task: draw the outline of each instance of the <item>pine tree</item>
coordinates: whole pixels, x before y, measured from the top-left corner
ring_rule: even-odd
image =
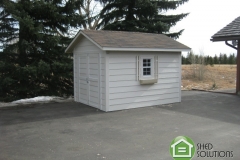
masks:
[[[195,64],[196,60],[195,62],[195,56],[193,52],[192,51],[188,53],[187,56],[187,64]]]
[[[215,64],[219,64],[218,58],[216,54],[215,54],[214,58],[213,62],[214,61],[213,63]]]
[[[223,55],[224,54],[220,53],[219,58],[219,64],[223,64]]]
[[[178,6],[183,4],[189,0],[170,1],[166,0],[162,1],[163,0],[154,0],[156,1],[148,0],[101,0],[102,3],[106,3],[106,5],[101,12],[100,16],[102,19],[101,23],[98,26],[98,28],[102,28],[105,30],[129,31],[143,32],[152,33],[165,34],[173,38],[177,38],[182,34],[183,30],[177,32],[169,33],[171,27],[188,15],[188,14],[169,15],[163,14],[167,11],[171,9],[173,10],[177,9]]]
[[[205,65],[211,64],[210,63],[210,56],[209,55],[204,58],[205,60]]]
[[[223,56],[223,64],[227,64],[228,62],[228,57],[225,53]]]
[[[232,54],[231,53],[228,59],[228,64],[233,64],[234,62],[234,58]]]
[[[0,19],[3,23],[1,23],[0,38],[3,44],[3,49],[0,53],[0,100],[8,101],[21,98],[25,98],[44,95],[54,95],[58,96],[71,95],[73,91],[72,88],[72,62],[71,55],[65,54],[64,50],[67,44],[69,44],[70,40],[67,36],[68,31],[70,27],[78,27],[81,23],[82,17],[76,14],[77,5],[74,0],[63,1],[61,0],[24,0],[16,1],[2,0],[0,3],[1,10]]]
[[[233,64],[237,64],[237,57],[233,52],[232,56],[233,54],[233,61],[234,59]]]
[[[210,56],[209,61],[210,66],[213,66],[214,65],[214,61],[212,56]]]
[[[182,54],[182,64],[187,64],[186,59]]]

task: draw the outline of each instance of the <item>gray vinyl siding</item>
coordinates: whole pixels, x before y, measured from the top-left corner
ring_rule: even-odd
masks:
[[[174,53],[152,52],[109,52],[108,68],[109,80],[108,78],[109,96],[109,104],[108,111],[150,106],[179,102],[181,101],[181,52]],[[136,56],[147,55],[158,55],[158,83],[149,85],[140,85],[139,81],[137,81],[137,63]]]
[[[81,56],[83,56],[87,54],[89,54],[90,58],[90,70],[89,68],[90,74],[98,74],[94,72],[98,71],[93,69],[99,68],[98,64],[96,64],[97,58],[95,58],[100,52],[100,85],[101,89],[100,90],[101,94],[100,99],[101,97],[101,101],[102,109],[104,110],[106,109],[105,90],[105,63],[105,59],[106,53],[100,49],[94,44],[86,38],[84,37],[83,36],[79,43],[75,46],[74,51],[74,99],[76,102],[87,103],[87,97],[84,95],[86,91],[84,87],[84,83],[86,82],[80,80],[80,77],[85,75],[86,66],[84,64],[86,63],[84,59],[81,60]],[[92,96],[94,96],[94,87],[92,91],[90,91]],[[93,102],[91,103],[96,103],[97,105],[97,102]],[[81,86],[83,87],[78,87]]]

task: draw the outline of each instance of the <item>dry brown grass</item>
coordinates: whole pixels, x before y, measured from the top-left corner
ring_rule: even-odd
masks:
[[[196,69],[191,65],[182,65],[182,89],[186,90],[197,89],[208,90],[212,90],[231,89],[236,88],[236,65],[214,65],[213,67],[208,65],[208,66],[205,67],[204,78],[202,81],[198,80],[198,78],[194,77],[193,74],[193,69]]]

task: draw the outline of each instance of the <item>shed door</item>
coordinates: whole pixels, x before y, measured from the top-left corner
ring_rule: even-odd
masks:
[[[99,80],[100,82],[99,75],[100,71],[99,62],[99,54],[86,54],[80,56],[80,80],[79,85],[80,91],[79,98],[81,102],[100,109],[100,89]]]

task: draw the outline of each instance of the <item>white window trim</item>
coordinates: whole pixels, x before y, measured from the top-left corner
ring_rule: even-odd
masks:
[[[140,72],[140,80],[145,80],[154,79],[155,70],[154,65],[155,67],[154,56],[155,55],[143,55],[145,56],[140,56],[140,64],[139,62],[140,66],[139,64]],[[148,76],[144,75],[143,74],[143,59],[151,59],[151,75],[146,75]]]
[[[141,81],[141,83],[146,80],[147,81],[151,80],[150,84],[152,82],[156,83],[158,79],[158,56],[154,55],[140,55],[142,56],[137,56],[136,59],[136,63],[137,61],[136,66],[136,79],[137,81]],[[143,75],[143,59],[151,59],[151,74],[152,75],[148,76]],[[153,80],[155,81],[152,81]]]

